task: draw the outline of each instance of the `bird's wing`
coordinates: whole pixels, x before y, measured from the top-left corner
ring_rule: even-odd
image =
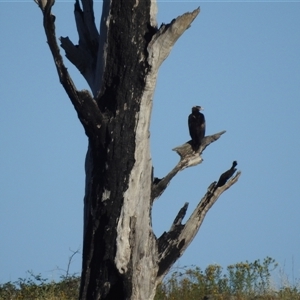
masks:
[[[196,120],[195,116],[194,116],[191,114],[190,113],[188,120],[188,122],[189,132],[192,139],[194,138],[196,132],[195,130],[197,126],[196,124]]]

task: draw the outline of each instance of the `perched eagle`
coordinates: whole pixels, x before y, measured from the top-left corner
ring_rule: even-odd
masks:
[[[194,151],[198,150],[201,144],[201,142],[205,135],[205,119],[204,115],[199,111],[204,109],[200,106],[195,106],[193,107],[192,108],[192,113],[189,115],[188,120],[189,131],[192,141],[192,146]]]
[[[218,182],[216,186],[216,188],[225,185],[225,184],[230,177],[232,177],[232,176],[237,169],[235,168],[237,165],[237,161],[233,161],[232,166],[232,167],[221,175]]]

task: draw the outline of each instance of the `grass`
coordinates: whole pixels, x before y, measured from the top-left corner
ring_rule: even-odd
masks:
[[[41,275],[35,275],[31,272],[28,272],[29,276],[28,278],[24,279],[19,278],[16,282],[8,282],[4,284],[0,284],[0,300],[56,300],[69,300],[78,299],[78,294],[80,281],[79,277],[74,275],[62,276],[60,282],[49,281],[41,277]]]
[[[189,267],[178,268],[170,274],[158,288],[156,293],[155,300],[262,300],[300,300],[300,290],[298,285],[291,285],[285,282],[284,286],[276,287],[271,278],[271,274],[277,267],[275,260],[267,256],[263,261],[257,260],[253,262],[243,262],[228,266],[225,271],[218,265],[209,265],[204,271],[197,267]],[[8,282],[0,285],[0,300],[72,300],[78,299],[78,294],[80,279],[78,276],[66,274],[59,282],[49,281],[41,276],[28,272],[29,276],[25,279],[19,279],[15,282]]]
[[[290,300],[300,300],[300,291],[299,286],[292,286],[286,283],[284,287],[276,287],[271,278],[271,274],[278,266],[274,259],[267,257],[261,263],[259,259],[252,262],[243,262],[228,266],[225,273],[220,265],[210,265],[203,271],[199,267],[187,268],[183,268],[182,270],[173,272],[158,288],[155,300],[206,300],[271,300],[275,299]]]

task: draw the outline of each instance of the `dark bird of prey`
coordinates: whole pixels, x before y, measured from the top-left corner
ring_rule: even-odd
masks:
[[[201,144],[201,142],[205,135],[205,127],[206,127],[204,115],[199,111],[204,109],[200,106],[195,106],[193,107],[192,108],[192,113],[189,115],[188,119],[188,123],[189,131],[192,141],[192,147],[194,151],[198,150]]]
[[[232,166],[232,167],[221,175],[218,182],[216,186],[216,188],[225,185],[225,184],[230,177],[232,177],[232,176],[237,169],[235,168],[237,165],[237,161],[233,161]]]

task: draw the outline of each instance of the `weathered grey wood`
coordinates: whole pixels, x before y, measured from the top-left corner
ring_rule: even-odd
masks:
[[[173,224],[171,228],[168,232],[164,232],[158,240],[159,258],[159,264],[158,279],[162,280],[167,271],[168,271],[177,259],[181,256],[192,241],[197,233],[204,219],[207,212],[217,200],[222,193],[229,188],[235,183],[237,182],[242,172],[237,172],[237,174],[225,184],[225,185],[214,190],[215,182],[210,185],[207,192],[201,200],[188,220],[184,225],[177,223]]]
[[[152,195],[151,193],[152,203],[156,198],[160,197],[176,174],[184,169],[188,167],[195,166],[201,163],[203,160],[201,156],[202,153],[206,148],[209,145],[213,142],[219,139],[221,135],[227,131],[222,131],[220,132],[209,136],[205,136],[199,148],[196,152],[192,149],[191,142],[192,141],[188,141],[188,142],[180,146],[176,147],[172,150],[177,152],[180,156],[180,160],[178,163],[166,176],[159,180],[156,179],[153,183],[152,188]]]
[[[181,170],[201,163],[202,159],[200,155],[208,145],[219,138],[224,132],[219,133],[205,138],[199,150],[195,154],[188,143],[174,149],[180,156],[180,161],[167,176],[160,180],[153,180],[153,169],[150,152],[149,130],[154,91],[159,67],[169,54],[176,41],[191,24],[200,12],[199,8],[176,18],[170,23],[157,28],[156,19],[157,6],[155,0],[135,1],[104,0],[99,34],[94,21],[93,0],[75,0],[74,14],[79,38],[77,46],[67,37],[60,37],[61,46],[65,51],[67,57],[78,69],[86,80],[91,90],[92,94],[86,90],[78,91],[75,86],[64,64],[57,42],[55,30],[55,17],[50,12],[55,0],[34,0],[43,12],[45,33],[56,67],[60,81],[74,106],[89,141],[85,164],[86,180],[84,203],[83,258],[80,293],[80,300],[112,299],[149,300],[154,298],[156,287],[175,261],[183,252],[196,234],[207,211],[225,189],[234,183],[234,178],[221,188],[215,188],[215,183],[210,186],[210,196],[205,196],[186,224],[182,226],[182,221],[187,211],[188,203],[184,205],[177,215],[168,233],[157,239],[152,230],[151,212],[154,199],[161,195],[173,177]]]
[[[206,136],[204,137],[198,150],[196,151],[193,150],[191,144],[191,140],[184,144],[180,146],[178,146],[172,149],[174,151],[176,151],[179,156],[180,154],[181,159],[184,159],[190,156],[195,156],[193,155],[197,154],[201,155],[205,148],[213,142],[219,139],[221,135],[225,133],[227,131],[221,131],[221,132],[208,136]]]

